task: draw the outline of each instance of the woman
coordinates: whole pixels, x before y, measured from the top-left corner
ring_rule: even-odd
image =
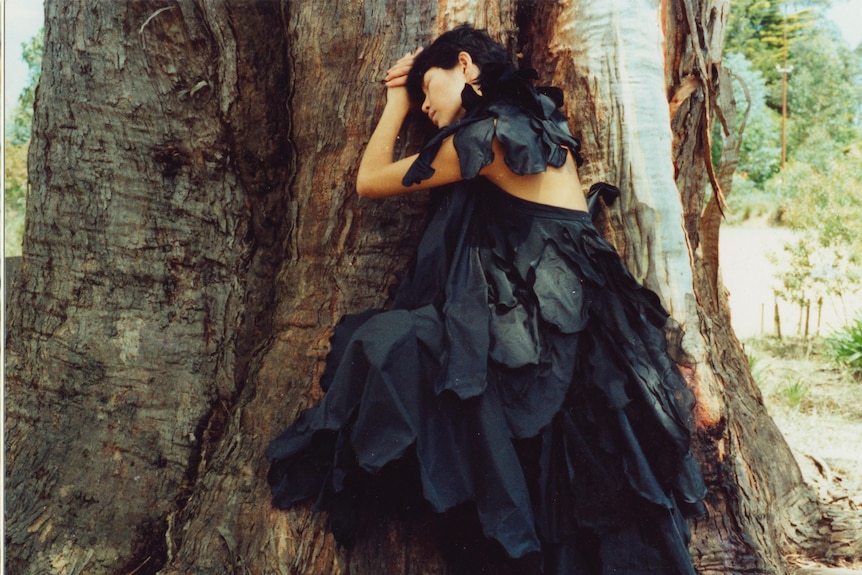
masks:
[[[305,498],[316,497],[316,509],[328,511],[336,539],[349,545],[354,533],[358,503],[379,479],[396,477],[395,486],[413,485],[434,511],[474,518],[483,540],[501,549],[519,572],[570,573],[694,573],[687,550],[688,532],[684,517],[703,513],[704,484],[689,449],[691,396],[667,354],[663,328],[668,316],[654,294],[637,283],[592,225],[578,177],[579,145],[567,129],[558,89],[533,89],[525,76],[515,71],[503,48],[484,33],[464,25],[439,37],[429,48],[402,57],[386,74],[387,104],[361,161],[356,188],[362,196],[382,197],[442,186],[411,272],[400,286],[391,310],[347,316],[336,329],[321,384],[327,395],[270,444],[268,452],[274,506],[287,507]],[[440,131],[414,156],[393,162],[395,139],[414,99]],[[478,556],[468,551],[458,561]]]

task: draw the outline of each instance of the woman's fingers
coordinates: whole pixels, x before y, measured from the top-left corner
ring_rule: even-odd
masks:
[[[389,81],[398,78],[405,78],[409,72],[410,68],[402,69],[397,68],[389,70],[384,78],[385,81]]]
[[[407,81],[407,75],[402,75],[400,76],[394,77],[385,81],[385,86],[388,88],[392,88],[405,86]]]
[[[408,61],[400,61],[391,67],[389,69],[386,74],[387,79],[391,77],[403,75],[407,74],[411,68],[413,63],[412,59]]]
[[[415,58],[424,48],[420,47],[413,52],[409,52],[403,56],[396,62],[395,66],[406,63],[412,65]]]
[[[421,46],[415,51],[404,55],[388,70],[384,78],[386,85],[390,87],[404,85],[406,81],[406,77],[412,67],[415,58],[422,50]]]
[[[414,59],[412,55],[408,54],[407,56],[403,57],[394,65],[388,70],[384,78],[385,82],[388,87],[402,86],[406,84],[407,75],[412,67]]]

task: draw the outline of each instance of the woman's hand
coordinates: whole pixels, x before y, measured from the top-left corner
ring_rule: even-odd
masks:
[[[416,51],[406,54],[397,61],[387,72],[384,78],[384,81],[387,88],[387,108],[395,110],[399,114],[406,115],[410,108],[411,104],[406,88],[407,75],[412,67],[415,57],[422,49],[420,46]]]
[[[460,164],[451,138],[444,142],[432,164],[434,175],[419,184],[404,187],[403,177],[415,160],[418,154],[397,161],[392,158],[400,128],[409,110],[410,104],[406,86],[407,76],[413,65],[415,57],[421,50],[421,48],[412,53],[408,53],[400,59],[388,70],[384,79],[387,90],[387,103],[362,156],[358,170],[356,188],[359,195],[367,197],[385,197],[438,186],[461,180]]]
[[[385,84],[389,89],[393,88],[404,87],[406,84],[407,76],[413,64],[415,58],[422,50],[421,46],[414,52],[406,54],[395,63],[387,72],[384,78]]]

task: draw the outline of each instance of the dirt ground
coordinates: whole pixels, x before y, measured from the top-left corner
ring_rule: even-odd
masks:
[[[774,266],[767,257],[768,251],[779,251],[795,234],[789,230],[750,223],[744,226],[722,227],[720,250],[722,277],[728,291],[734,329],[744,344],[752,363],[752,371],[763,393],[768,410],[795,453],[806,475],[828,476],[830,487],[837,494],[844,489],[857,506],[862,507],[862,382],[834,365],[824,353],[822,338],[814,337],[805,340],[798,335],[799,311],[797,306],[779,301],[783,339],[779,341],[775,336],[773,313],[775,298],[772,291]],[[834,298],[824,303],[819,335],[826,335],[862,310],[862,298],[858,295],[843,302]],[[813,336],[817,330],[813,309],[808,332]]]

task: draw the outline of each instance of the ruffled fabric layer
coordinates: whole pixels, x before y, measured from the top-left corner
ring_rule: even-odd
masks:
[[[316,508],[332,513],[335,536],[345,543],[351,539],[358,491],[364,476],[378,474],[386,465],[408,456],[418,463],[422,494],[436,513],[474,502],[484,535],[499,542],[511,558],[534,553],[544,555],[545,572],[566,573],[566,567],[584,559],[580,550],[585,537],[596,537],[603,573],[645,573],[644,552],[662,573],[693,573],[686,547],[687,533],[683,516],[700,513],[704,486],[689,450],[691,397],[666,352],[663,328],[668,316],[654,294],[634,281],[611,246],[592,227],[587,213],[525,202],[479,180],[444,192],[419,247],[416,264],[399,289],[392,310],[348,316],[336,329],[323,380],[326,397],[271,443],[267,452],[274,505],[285,508],[305,498],[316,498]],[[618,545],[642,549],[626,571]]]
[[[499,99],[491,100],[478,97],[469,84],[461,94],[468,111],[464,118],[441,129],[421,150],[417,159],[403,178],[403,185],[409,186],[430,178],[434,172],[431,164],[444,140],[451,136],[459,158],[462,177],[466,180],[474,179],[482,169],[493,161],[492,141],[496,138],[504,148],[506,165],[515,173],[521,175],[540,173],[549,166],[560,167],[566,163],[568,153],[572,154],[578,166],[584,162],[580,154],[580,143],[571,135],[566,118],[558,108],[562,100],[555,100],[551,95],[524,88],[518,101]]]

